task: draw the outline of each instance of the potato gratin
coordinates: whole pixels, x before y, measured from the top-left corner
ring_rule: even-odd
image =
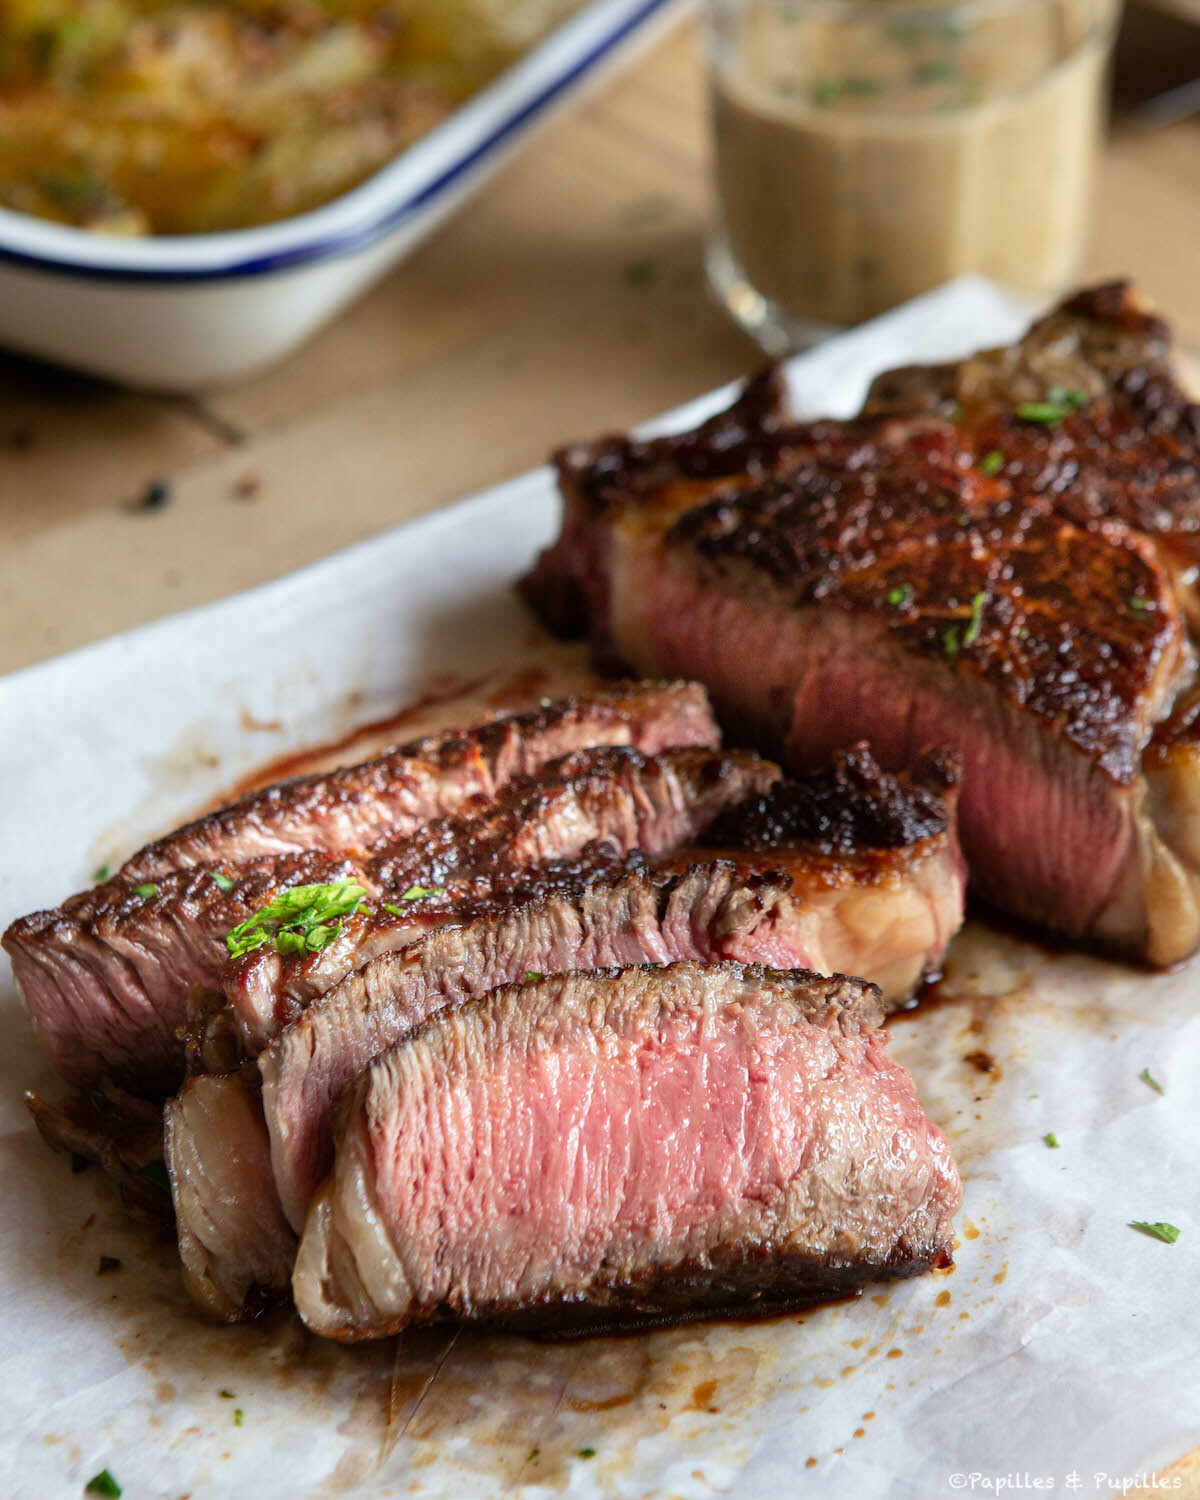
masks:
[[[183,234],[251,226],[303,212],[335,196],[373,172],[432,126],[581,2],[577,0],[251,0],[172,3],[168,0],[4,0],[0,7],[0,205],[72,225],[123,234]]]

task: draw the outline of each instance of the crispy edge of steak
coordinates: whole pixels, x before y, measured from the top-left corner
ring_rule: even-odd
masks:
[[[142,883],[179,866],[238,862],[257,855],[319,849],[334,854],[362,849],[419,829],[434,819],[457,814],[476,796],[493,797],[509,779],[535,774],[543,765],[574,750],[604,744],[629,744],[650,754],[674,746],[720,744],[703,689],[695,683],[621,682],[592,694],[560,700],[526,712],[499,717],[466,729],[451,729],[413,741],[363,764],[272,785],[180,828],[133,855],[116,876],[126,884]]]
[[[56,908],[13,921],[4,936],[17,984],[41,1046],[64,1077],[81,1082],[111,1072],[130,1087],[162,1092],[178,1084],[183,1056],[176,1034],[186,1022],[189,995],[220,988],[226,934],[286,886],[359,877],[374,896],[374,878],[386,883],[388,857],[397,872],[408,853],[415,868],[422,862],[412,829],[365,870],[350,857],[319,850],[264,854],[234,867],[230,876],[206,864],[167,872],[137,887],[121,876]],[[706,749],[720,739],[702,688],[687,684],[620,685],[611,694],[553,704],[533,714],[500,719],[478,730],[442,735],[448,766],[467,767],[471,787],[478,779],[472,766],[487,764],[493,790],[528,789],[533,774],[596,749],[596,737],[633,737],[651,754],[673,741]],[[462,801],[460,818],[479,806],[473,795]],[[387,759],[373,763],[372,787]],[[328,778],[303,783],[309,792]]]
[[[292,1280],[296,1305],[312,1331],[344,1340],[384,1336],[417,1323],[451,1319],[619,1326],[704,1314],[778,1310],[875,1278],[948,1264],[961,1189],[944,1137],[921,1111],[909,1076],[887,1058],[876,992],[864,982],[732,964],[684,964],[564,975],[506,989],[434,1018],[374,1063],[339,1108],[335,1166],[309,1212]],[[705,1086],[702,1106],[689,1110],[702,1058]]]

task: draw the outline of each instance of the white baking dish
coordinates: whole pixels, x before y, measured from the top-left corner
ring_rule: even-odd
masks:
[[[594,0],[430,133],[360,185],[312,212],[256,228],[189,236],[133,238],[100,235],[0,209],[0,345],[143,388],[191,391],[242,377],[287,355],[407,254],[490,176],[535,127],[663,30],[686,0]]]

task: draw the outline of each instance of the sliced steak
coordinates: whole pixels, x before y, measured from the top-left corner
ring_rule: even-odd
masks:
[[[103,1088],[77,1093],[62,1101],[50,1101],[33,1092],[25,1093],[25,1101],[41,1137],[54,1150],[69,1153],[75,1172],[95,1162],[114,1183],[127,1209],[160,1228],[170,1223],[171,1205],[163,1159],[163,1119],[161,1109],[149,1100],[126,1094],[110,1082]]]
[[[1200,941],[1200,864],[1181,830],[1186,813],[1200,795],[1180,782],[1195,773],[1195,724],[1172,738],[1173,777],[1150,776],[1146,750],[1195,672],[1178,585],[1200,524],[1196,455],[1200,421],[1159,366],[1161,325],[1134,311],[1128,294],[1109,287],[1071,300],[1013,355],[882,380],[863,419],[789,427],[773,415],[755,440],[714,456],[721,473],[699,504],[692,477],[708,439],[703,429],[650,459],[636,452],[613,463],[611,440],[563,454],[564,534],[533,575],[542,582],[557,570],[572,575],[599,653],[654,672],[686,672],[705,681],[725,723],[797,769],[824,761],[833,748],[864,736],[887,767],[901,767],[925,743],[954,745],[966,760],[960,827],[974,885],[985,900],[1073,939],[1164,966],[1186,956]]]
[[[406,744],[364,764],[273,785],[187,825],[135,854],[121,869],[117,880],[137,885],[184,866],[238,863],[265,855],[320,850],[333,854],[361,851],[467,809],[475,797],[493,798],[510,779],[534,775],[542,766],[574,750],[599,745],[630,745],[652,754],[665,748],[693,745],[714,746],[720,742],[703,690],[693,683],[616,683],[610,691],[548,704],[528,712],[501,717],[465,730],[452,729]]]
[[[892,866],[898,851],[912,851],[937,835],[955,847],[954,819],[959,775],[957,765],[937,756],[925,757],[912,776],[899,779],[882,772],[864,744],[848,755],[835,757],[833,765],[739,803],[721,816],[704,835],[704,846],[728,855],[730,851],[804,851],[810,864],[838,859],[853,884],[866,881],[865,866],[875,857]],[[483,862],[488,877],[469,895],[450,885],[446,864],[431,856],[432,871],[420,872],[421,889],[445,885],[443,892],[387,909],[378,904],[348,920],[339,939],[318,954],[280,955],[272,948],[260,949],[226,966],[224,983],[249,1051],[254,1052],[316,997],[329,991],[342,977],[382,954],[399,950],[414,941],[446,902],[451,902],[460,921],[493,913],[500,907],[560,893],[570,897],[596,881],[620,873],[625,846],[612,842],[583,850],[583,858],[536,864],[512,856],[509,828],[502,827],[499,858],[488,848]],[[886,983],[871,971],[875,981],[901,998],[910,992],[912,982]],[[403,885],[404,876],[390,881],[393,890]],[[915,945],[925,952],[931,945],[920,940]]]
[[[908,1076],[888,1058],[876,991],[861,982],[728,964],[688,964],[565,975],[508,989],[433,1019],[374,1064],[339,1111],[335,1167],[306,1222],[292,1282],[297,1307],[311,1330],[346,1341],[383,1335],[444,1317],[569,1330],[796,1307],[880,1277],[915,1274],[950,1261],[951,1227],[962,1193],[945,1138],[923,1114]]]
[[[436,826],[415,842],[423,858],[433,855],[435,870],[453,869],[462,877],[460,909],[435,903],[423,918],[403,917],[410,930],[427,931],[464,920],[464,914],[487,893],[494,904],[515,899],[532,882],[537,859],[553,854],[576,857],[569,874],[566,859],[552,861],[544,868],[546,889],[579,888],[612,869],[623,854],[661,853],[697,837],[723,809],[762,792],[778,777],[778,769],[749,752],[667,751],[658,756],[617,748],[575,753],[549,770],[546,781],[512,783],[497,806],[477,820],[453,820],[452,837],[444,839]],[[181,1252],[190,1268],[189,1285],[219,1316],[227,1316],[240,1277],[266,1264],[258,1253],[260,1244],[272,1236],[271,1220],[260,1215],[254,1254],[244,1252],[242,1202],[278,1201],[267,1159],[253,1152],[224,1163],[210,1180],[192,1173],[192,1163],[214,1151],[227,1156],[225,1139],[242,1127],[220,1113],[226,1103],[241,1117],[248,1111],[262,1130],[261,1105],[234,1076],[229,1089],[211,1090],[203,1079],[193,1079],[167,1106],[167,1163],[174,1189]],[[272,1013],[253,1016],[238,1041],[257,1051],[261,1024],[269,1035],[279,1030]],[[397,889],[412,879],[412,859],[387,856]],[[275,1290],[275,1283],[244,1283],[237,1307],[252,1307],[253,1285]],[[195,1107],[191,1092],[196,1084],[205,1082],[202,1108]]]
[[[484,846],[505,850],[513,864],[576,854],[580,846],[579,830],[589,817],[598,826],[594,837],[619,837],[629,829],[628,798],[639,773],[654,781],[647,798],[679,791],[670,771],[662,773],[670,787],[659,787],[659,759],[629,747],[574,751],[558,760],[544,789],[531,778],[507,776],[496,803],[483,802],[484,830],[477,842],[470,812],[384,846],[369,858],[308,853],[266,855],[225,872],[205,866],[173,871],[137,888],[113,881],[58,910],[33,914],[10,925],[3,941],[39,1041],[58,1070],[74,1082],[110,1074],[131,1088],[158,1092],[177,1086],[184,1054],[179,1038],[192,992],[219,989],[227,934],[284,888],[356,878],[373,898],[398,902],[417,928],[435,926],[486,883]],[[684,780],[753,763],[753,757],[718,761],[706,747],[676,751]],[[418,908],[400,898],[416,883],[440,883],[438,872],[449,882],[447,898]],[[747,791],[734,769],[730,789],[715,799],[714,812]],[[477,854],[476,868],[456,872],[454,862]],[[617,801],[604,804],[604,787],[621,787]],[[698,803],[714,799],[709,788],[695,788]]]
[[[554,763],[540,779],[514,781],[496,803],[473,818],[440,820],[409,840],[385,850],[364,867],[363,883],[382,898],[346,922],[338,938],[318,953],[286,956],[267,946],[228,966],[224,983],[246,1047],[253,1054],[308,1002],[375,954],[413,942],[423,932],[478,911],[512,903],[530,889],[544,890],[558,878],[577,885],[575,866],[601,872],[629,852],[662,853],[694,840],[718,814],[767,789],[779,776],[778,768],[748,752],[718,752],[698,748],[674,750],[650,757],[630,748],[581,751]]]
[[[297,1229],[302,1226],[310,1195],[331,1161],[330,1114],[336,1099],[370,1061],[431,1013],[537,972],[687,958],[726,958],[878,976],[890,1004],[902,1002],[924,975],[934,971],[961,921],[965,872],[954,831],[956,769],[942,756],[927,757],[911,780],[885,775],[861,745],[828,771],[749,799],[711,825],[704,842],[725,844],[725,857],[682,851],[649,867],[643,855],[616,881],[610,868],[543,869],[540,890],[531,881],[520,903],[444,930],[365,965],[283,1030],[259,1058],[272,1164],[285,1211]],[[195,1158],[223,1148],[224,1126],[195,1114],[180,1129],[207,1131],[209,1138],[188,1147]],[[218,1268],[192,1285],[234,1282],[240,1262],[236,1223],[231,1225],[224,1257],[234,1270]],[[205,1249],[215,1262],[223,1253],[220,1239],[210,1231]],[[208,1202],[205,1222],[220,1223],[220,1204]],[[247,1185],[247,1197],[262,1195],[258,1183]]]

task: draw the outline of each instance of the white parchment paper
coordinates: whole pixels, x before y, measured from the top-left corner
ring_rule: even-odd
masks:
[[[1047,1490],[1110,1495],[1200,1443],[1200,1300],[1197,1144],[1200,1126],[1200,970],[1153,977],[1078,955],[1055,954],[973,924],[957,939],[941,1004],[893,1025],[893,1047],[954,1146],[967,1186],[955,1269],[794,1318],[556,1345],[441,1331],[350,1349],[319,1343],[283,1313],[246,1328],[212,1328],[197,1318],[179,1284],[173,1246],[128,1223],[97,1173],[78,1175],[41,1145],[20,1102],[23,1087],[53,1085],[34,1051],[5,966],[0,982],[0,1296],[0,1494],[74,1497],[105,1466],[132,1497],[398,1495],[810,1496],[848,1500]],[[510,695],[551,689],[579,655],[542,645],[509,586],[556,525],[550,478],[542,470],[257,591],[123,636],[0,682],[0,924],[86,884],[92,871],[201,807],[260,763],[388,712],[441,676],[506,683]],[[808,411],[851,412],[872,372],[896,362],[949,357],[1020,332],[1025,311],[981,282],[961,282],[793,362],[796,400]],[[1172,1246],[1127,1228],[1130,1219],[1169,1220],[1183,1232]],[[514,672],[532,655],[544,667],[517,687]],[[100,1255],[119,1257],[121,1270],[97,1275]],[[694,421],[719,394],[671,419]],[[1146,1066],[1166,1090],[1160,1096],[1138,1077]]]

